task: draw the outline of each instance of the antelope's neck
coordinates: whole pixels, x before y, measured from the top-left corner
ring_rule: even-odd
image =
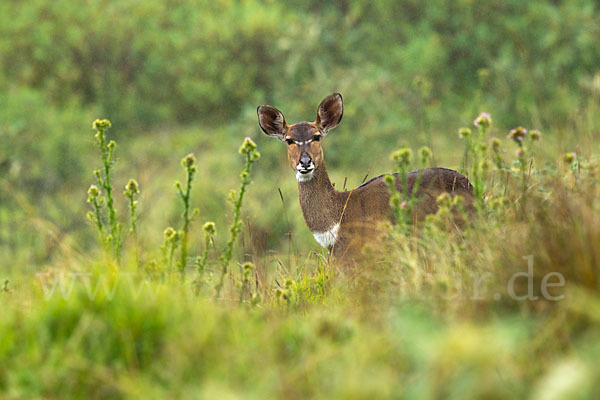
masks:
[[[341,212],[343,207],[340,203],[340,193],[335,190],[329,179],[324,162],[314,171],[313,178],[307,182],[298,182],[299,198],[303,215],[309,229],[314,233],[320,233],[327,232],[333,229],[340,221]]]

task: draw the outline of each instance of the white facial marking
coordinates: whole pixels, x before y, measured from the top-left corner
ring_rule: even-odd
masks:
[[[296,177],[298,182],[304,183],[310,181],[313,177],[314,173],[314,169],[306,173],[302,173],[299,171],[296,172]]]
[[[294,143],[301,146],[302,145],[311,143],[313,140],[314,139],[309,139],[305,141],[294,141]]]
[[[314,174],[315,167],[313,162],[311,160],[311,162],[308,168],[303,168],[301,164],[298,164],[296,168],[296,177],[298,182],[304,183],[309,181],[313,178]]]
[[[317,242],[323,247],[330,249],[335,243],[337,236],[339,228],[339,222],[332,227],[332,228],[325,232],[312,232]]]

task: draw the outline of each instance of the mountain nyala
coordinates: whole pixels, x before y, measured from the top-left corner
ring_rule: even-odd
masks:
[[[392,220],[390,201],[390,188],[384,180],[385,175],[377,177],[352,190],[339,192],[335,189],[328,176],[321,141],[341,122],[343,114],[343,102],[341,94],[335,93],[326,97],[318,106],[316,118],[313,122],[300,122],[290,125],[286,121],[282,112],[276,108],[268,105],[262,105],[257,108],[259,124],[264,133],[280,140],[287,145],[289,164],[294,172],[297,180],[300,205],[307,225],[319,244],[333,252],[335,257],[342,257],[354,254],[367,242],[377,238],[382,222]],[[459,195],[465,198],[465,205],[473,204],[472,186],[466,177],[454,170],[443,168],[428,168],[410,172],[406,175],[406,188],[410,197],[417,181],[418,187],[415,195],[417,202],[412,211],[412,217],[416,222],[428,214],[435,213],[438,208],[436,200],[440,194],[447,192],[453,196]],[[403,179],[397,174],[392,174],[395,178],[395,187],[403,193]]]

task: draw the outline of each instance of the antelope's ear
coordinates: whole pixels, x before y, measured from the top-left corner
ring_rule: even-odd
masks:
[[[259,124],[264,133],[270,136],[275,137],[283,141],[284,141],[288,130],[288,126],[282,113],[277,109],[268,105],[260,105],[257,109]]]
[[[343,114],[343,104],[342,95],[338,93],[333,93],[325,98],[320,104],[317,111],[316,125],[323,136],[325,136],[329,130],[335,128],[341,121]]]

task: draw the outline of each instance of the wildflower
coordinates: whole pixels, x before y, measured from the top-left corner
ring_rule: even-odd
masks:
[[[401,165],[405,165],[409,164],[412,157],[412,151],[408,148],[403,148],[401,149],[396,151],[392,153],[391,158],[391,159],[395,161],[399,164]]]
[[[176,231],[171,227],[167,227],[163,232],[165,240],[168,241],[175,239],[176,235]]]
[[[116,146],[116,142],[114,140],[110,140],[110,141],[107,146],[108,149],[110,150],[114,150]]]
[[[194,153],[190,153],[182,159],[181,163],[184,168],[190,168],[194,166],[196,162],[196,159]]]
[[[96,119],[93,123],[93,129],[98,130],[102,130],[105,128],[110,128],[111,126],[111,124],[109,120],[105,119]]]
[[[131,197],[140,193],[138,184],[136,180],[134,179],[130,179],[128,183],[126,185],[124,194],[129,197]]]
[[[534,141],[539,141],[541,138],[541,132],[538,130],[531,130],[529,134],[531,139]]]
[[[214,222],[206,222],[203,227],[204,232],[209,235],[215,235],[216,233],[216,226]]]
[[[432,152],[430,148],[426,146],[424,146],[419,149],[418,153],[421,160],[422,164],[426,164],[428,160],[433,156]]]
[[[472,132],[471,129],[463,127],[459,129],[458,134],[461,139],[470,136]]]
[[[570,164],[574,161],[576,157],[576,153],[574,152],[570,152],[572,153],[565,153],[563,156],[563,160],[566,164]]]
[[[246,262],[242,264],[242,266],[243,274],[246,275],[246,276],[251,274],[254,268],[254,264],[251,262]]]
[[[524,156],[525,152],[522,148],[518,148],[516,152],[516,156],[520,158]]]
[[[474,126],[479,127],[486,128],[490,126],[492,122],[492,120],[490,114],[485,112],[482,112],[473,122]]]
[[[496,137],[492,137],[490,140],[490,144],[491,148],[495,151],[497,151],[500,149],[501,145],[501,140]]]
[[[100,192],[97,186],[93,184],[89,187],[88,192],[89,198],[92,199],[96,198],[99,196]]]
[[[520,126],[518,127],[513,129],[509,132],[508,137],[508,138],[512,140],[520,146],[522,145],[522,142],[525,137],[527,133],[527,129],[524,128]]]
[[[246,137],[242,145],[239,150],[240,155],[241,154],[247,154],[251,153],[255,151],[257,147],[250,137]]]
[[[404,200],[400,205],[401,208],[405,208],[407,204]]]

